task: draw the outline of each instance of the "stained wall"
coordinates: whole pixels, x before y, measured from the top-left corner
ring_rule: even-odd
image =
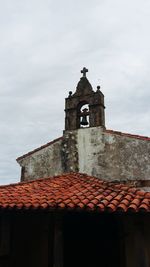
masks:
[[[134,136],[106,130],[102,127],[92,127],[69,131],[64,131],[63,138],[53,143],[48,146],[33,153],[18,160],[18,162],[23,168],[23,173],[22,180],[28,180],[43,177],[47,177],[60,174],[67,172],[79,172],[94,176],[111,181],[126,182],[147,189],[150,187],[150,140],[145,138],[139,138]]]
[[[94,128],[82,129],[78,129],[78,146],[79,168],[79,172],[84,173],[112,181],[129,181],[136,182],[146,181],[150,179],[150,141],[138,138],[117,133],[117,134],[107,131],[100,127],[92,127]]]
[[[36,152],[30,153],[24,157],[18,158],[17,161],[21,167],[22,169],[21,179],[22,181],[40,178],[44,178],[52,176],[61,174],[63,172],[62,165],[62,154],[61,156],[62,151],[61,148],[62,144],[62,139],[59,139],[55,142],[51,143],[47,146],[43,146],[43,148],[39,149],[38,148]]]

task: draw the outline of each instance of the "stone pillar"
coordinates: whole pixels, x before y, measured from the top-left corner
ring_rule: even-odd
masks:
[[[77,131],[64,131],[62,144],[61,151],[62,151],[61,154],[63,170],[64,173],[74,172],[78,172],[79,171],[78,160],[78,152],[77,135]]]

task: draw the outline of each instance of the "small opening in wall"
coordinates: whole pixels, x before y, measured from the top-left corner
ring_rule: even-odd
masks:
[[[80,128],[84,128],[89,127],[89,105],[87,104],[83,104],[80,109]]]

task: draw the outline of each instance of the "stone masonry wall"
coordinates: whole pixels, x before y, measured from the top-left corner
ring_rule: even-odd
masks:
[[[84,173],[112,181],[131,182],[136,185],[139,182],[150,180],[150,140],[143,140],[129,136],[116,134],[107,132],[107,131],[100,127],[93,127],[95,128],[78,129],[78,146],[79,168],[79,172]],[[142,186],[145,186],[144,182]]]
[[[64,131],[64,137],[37,151],[17,160],[22,168],[22,180],[27,180],[52,176],[61,174],[67,172],[79,172],[94,176],[111,181],[117,181],[130,184],[141,187],[150,188],[150,139],[138,138],[131,135],[119,134],[119,132],[108,131],[101,127],[95,127],[91,128],[86,128],[70,131]]]
[[[22,174],[21,181],[35,179],[39,178],[43,178],[61,174],[63,171],[62,167],[61,152],[61,147],[62,139],[59,139],[59,140],[33,153],[28,153],[30,154],[17,160],[18,162],[22,168]]]
[[[78,131],[76,130],[72,131],[64,131],[64,133],[63,137],[61,150],[62,160],[63,172],[79,172],[79,168],[78,153],[78,146],[77,142],[78,140],[77,135]]]

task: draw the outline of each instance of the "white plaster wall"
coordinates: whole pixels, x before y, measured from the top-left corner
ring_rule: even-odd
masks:
[[[121,181],[150,180],[150,141],[138,139],[133,137],[129,137],[112,133],[109,133],[100,127],[89,128],[79,129],[77,135],[79,166],[79,172],[85,173],[99,177],[103,179],[114,181]]]
[[[103,134],[103,129],[100,127],[96,127],[98,128],[86,128],[80,129],[79,128],[77,138],[78,140],[77,145],[78,143],[78,148],[79,168],[79,172],[84,173],[86,173],[90,175],[92,174],[93,170],[97,164],[97,161],[96,156],[99,152],[104,150],[104,143],[102,142]]]

